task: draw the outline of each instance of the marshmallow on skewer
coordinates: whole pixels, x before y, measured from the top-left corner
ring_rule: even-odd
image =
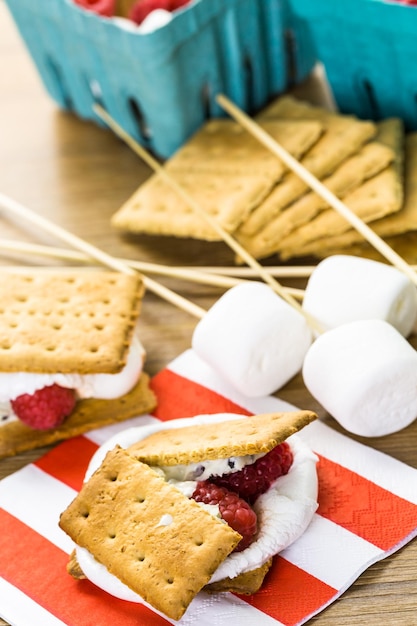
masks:
[[[196,353],[242,393],[250,397],[262,396],[275,392],[301,370],[304,357],[312,341],[312,333],[304,316],[281,298],[266,284],[258,282],[246,282],[231,288],[211,307],[196,327],[192,339],[192,346]]]
[[[360,320],[339,326],[320,335],[307,352],[302,371],[305,385],[318,402],[349,432],[365,437],[384,436],[400,430],[412,423],[417,416],[417,353],[402,335],[390,324],[382,320]]]
[[[348,322],[363,319],[382,319],[394,326],[402,335],[407,336],[412,332],[417,315],[417,290],[411,280],[401,271],[384,263],[347,255],[333,255],[321,261],[313,271],[307,284],[303,301],[303,309],[317,320],[326,328],[332,328]]]

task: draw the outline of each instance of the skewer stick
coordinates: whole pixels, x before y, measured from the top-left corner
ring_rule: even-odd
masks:
[[[155,159],[109,115],[105,109],[99,105],[94,105],[93,110],[134,152],[144,160],[155,173],[159,174],[164,181],[199,215],[209,224],[230,248],[244,260],[246,264],[253,268],[264,281],[266,283],[294,308],[304,316],[311,327],[317,331],[322,333],[322,328],[319,328],[318,322],[305,312],[297,301],[290,294],[286,292],[282,285],[264,269],[262,265],[257,262],[228,232],[224,230],[218,222],[195,201],[193,197],[188,194],[156,159]]]
[[[7,212],[20,218],[36,226],[40,229],[48,233],[65,242],[77,250],[79,250],[89,257],[96,260],[101,264],[119,272],[130,275],[135,275],[136,271],[121,260],[115,258],[84,240],[66,230],[34,212],[8,197],[0,193],[0,210]],[[143,276],[145,287],[162,298],[181,309],[200,319],[205,315],[206,311],[198,306],[153,280],[148,277]]]
[[[328,204],[350,223],[361,235],[393,265],[408,276],[413,283],[417,285],[417,274],[412,267],[408,264],[362,220],[345,204],[336,196],[308,170],[290,154],[275,140],[255,122],[224,95],[220,94],[215,98],[219,104],[226,111],[250,133],[274,154],[280,158],[286,165]]]
[[[280,278],[306,278],[310,277],[316,266],[303,266],[264,266],[265,270],[272,276]],[[211,273],[221,275],[232,276],[246,278],[252,278],[257,277],[257,273],[250,267],[224,266],[201,266],[201,270],[207,273]]]
[[[118,259],[124,264],[143,273],[148,273],[177,278],[196,283],[205,284],[228,289],[245,281],[245,279],[231,276],[201,271],[199,268],[175,267],[152,263],[138,261],[127,259]],[[82,252],[54,247],[0,238],[0,251],[18,252],[38,256],[63,260],[80,263],[91,263],[91,259]],[[304,297],[304,290],[288,287],[284,288],[294,297],[300,300]]]
[[[164,275],[165,270],[167,275],[182,277],[181,272],[193,274],[200,272],[207,274],[229,277],[246,278],[254,278],[258,277],[258,273],[253,269],[248,267],[236,266],[168,266],[145,262],[123,259],[121,260],[141,271]],[[65,249],[8,239],[0,238],[0,249],[6,251],[24,253],[48,257],[57,258],[60,254],[67,255],[66,258],[70,260],[83,262],[84,257],[82,253],[73,250]],[[264,269],[273,276],[285,278],[308,278],[312,273],[316,266],[289,266],[283,265],[281,266],[264,266]],[[156,270],[161,267],[161,271]],[[166,268],[163,273],[162,268]],[[416,270],[417,266],[413,266]]]

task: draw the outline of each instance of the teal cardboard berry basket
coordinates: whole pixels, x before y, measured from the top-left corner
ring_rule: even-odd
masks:
[[[324,66],[330,86],[339,109],[345,113],[351,113],[363,118],[378,120],[393,116],[403,118],[407,130],[417,130],[417,7],[396,1],[368,0],[350,0],[346,2],[335,0],[290,0],[295,15],[307,23],[315,44],[317,56]]]
[[[308,28],[293,16],[287,0],[195,0],[174,14],[170,22],[152,33],[144,34],[122,26],[123,22],[98,16],[77,6],[70,0],[5,0],[48,92],[61,107],[73,111],[82,118],[101,123],[91,107],[99,102],[127,132],[159,156],[167,158],[193,134],[207,118],[224,115],[215,101],[216,93],[223,92],[248,113],[255,112],[274,95],[301,81],[309,74],[315,63],[315,55]]]

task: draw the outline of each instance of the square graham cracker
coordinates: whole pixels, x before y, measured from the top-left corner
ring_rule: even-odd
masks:
[[[180,465],[209,460],[224,459],[233,456],[242,456],[261,453],[267,453],[290,436],[318,417],[312,411],[296,411],[281,413],[267,413],[216,423],[215,427],[211,424],[193,425],[181,428],[162,430],[134,444],[127,449],[130,454],[141,461],[155,466],[166,465]]]
[[[382,131],[381,141],[394,151],[395,157],[389,165],[343,197],[343,201],[355,215],[368,224],[388,216],[392,216],[401,211],[404,203],[404,130],[401,120],[391,119],[381,123]],[[282,259],[311,254],[321,246],[326,247],[330,238],[351,231],[351,224],[332,208],[325,208],[310,222],[294,230],[287,240],[281,242],[279,253]]]
[[[240,243],[254,256],[258,258],[269,256],[294,245],[300,247],[302,236],[314,238],[314,229],[320,227],[322,213],[327,216],[324,220],[326,225],[328,219],[332,222],[346,223],[319,195],[310,191],[287,207],[260,231],[251,237],[239,237]],[[402,151],[403,135],[403,128],[400,120],[393,119],[378,123],[378,132],[375,140],[367,143],[354,154],[347,159],[329,176],[322,180],[323,184],[339,198],[343,198],[359,190],[364,183],[388,168]],[[368,202],[365,214],[369,219],[374,215],[373,211],[387,211],[386,207],[374,209],[374,203]],[[386,186],[391,180],[391,172],[388,179]]]
[[[276,119],[290,123],[295,119],[303,120],[314,119],[323,124],[325,131],[301,159],[301,163],[319,179],[329,175],[347,158],[353,154],[363,145],[376,134],[376,125],[372,122],[359,120],[353,117],[336,114],[325,109],[307,104],[290,96],[285,96],[278,99],[257,116],[257,121],[262,124],[267,120]],[[238,237],[243,236],[249,237],[254,235],[266,226],[273,218],[307,191],[309,187],[295,174],[289,171],[273,188],[271,192],[248,217],[241,225],[237,232]]]
[[[60,518],[60,527],[80,546],[85,548],[115,576],[154,607],[172,619],[179,620],[194,597],[208,582],[218,566],[234,548],[241,539],[241,535],[169,484],[150,467],[136,460],[121,448],[117,447],[108,453],[99,469],[95,472]]]
[[[121,371],[126,362],[130,343],[140,311],[144,288],[143,281],[139,274],[130,276],[115,272],[75,270],[49,270],[27,269],[15,272],[3,268],[0,273],[0,372],[67,373],[115,373]]]
[[[400,210],[379,219],[372,221],[370,225],[376,234],[390,242],[396,250],[404,250],[405,255],[414,263],[417,255],[412,253],[412,248],[406,241],[410,242],[415,241],[412,231],[417,231],[417,132],[405,135],[404,178],[404,200]],[[369,256],[371,250],[369,244],[363,244],[363,236],[354,229],[350,229],[343,233],[327,237],[322,243],[322,251],[326,256],[330,253],[344,251],[352,247],[352,254]],[[378,252],[375,258],[381,258]]]
[[[233,232],[270,191],[272,186],[284,175],[285,165],[235,122],[227,118],[207,122],[164,166],[166,173],[180,185],[195,203],[217,220],[220,226],[228,232]],[[187,237],[209,240],[221,240],[220,236],[190,204],[185,197],[174,189],[160,175],[155,174],[136,191],[112,217],[112,225],[118,229],[138,233]],[[317,140],[324,129],[320,122],[312,120],[291,122],[275,121],[265,122],[264,127],[274,137],[297,159]]]

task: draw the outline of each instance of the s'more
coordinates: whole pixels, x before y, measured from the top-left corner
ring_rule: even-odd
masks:
[[[109,271],[55,268],[3,268],[0,272],[0,458],[5,457],[72,437],[93,429],[152,411],[156,405],[156,399],[149,386],[149,378],[143,370],[145,351],[135,334],[144,290],[143,281],[139,274],[130,276]]]
[[[174,620],[180,620],[199,591],[210,593],[230,591],[242,594],[252,594],[259,590],[273,562],[274,556],[298,538],[307,528],[317,508],[317,458],[297,433],[317,417],[312,411],[295,411],[286,413],[269,413],[245,417],[231,413],[202,415],[128,429],[109,440],[95,454],[88,469],[82,489],[61,515],[59,525],[76,543],[66,570],[77,580],[87,579],[113,596],[133,602],[147,604]]]

